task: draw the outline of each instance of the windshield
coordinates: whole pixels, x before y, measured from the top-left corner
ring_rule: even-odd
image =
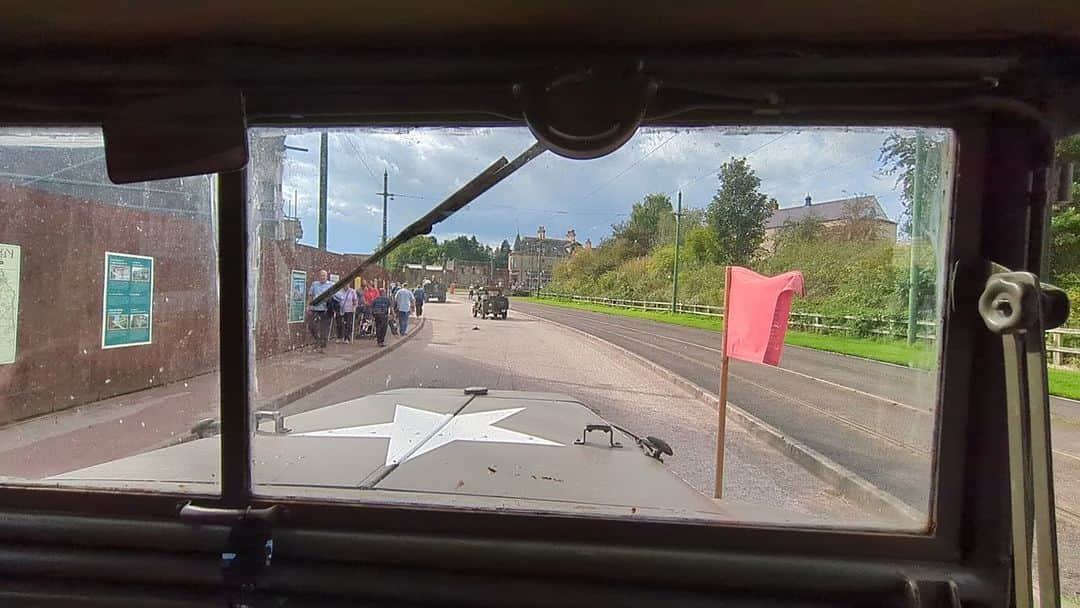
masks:
[[[259,225],[255,262],[257,408],[280,412],[289,431],[275,433],[267,413],[264,441],[256,441],[254,474],[260,493],[469,506],[909,529],[928,526],[933,465],[944,226],[952,180],[950,132],[913,129],[643,129],[617,153],[595,161],[572,161],[545,152],[424,235],[412,238],[344,285],[336,284],[382,245],[501,158],[514,159],[535,142],[524,128],[253,130],[252,212]],[[740,307],[727,312],[741,330],[724,345],[725,297]],[[636,438],[661,438],[674,454],[639,445]],[[727,394],[721,429],[717,396],[723,383]],[[746,269],[745,282],[729,279],[728,268]],[[486,387],[487,396],[465,395],[466,387]],[[336,287],[336,294],[313,306],[311,300]],[[786,286],[764,278],[788,276]]]
[[[250,129],[249,181],[252,408],[254,490],[260,495],[629,517],[926,531],[931,524],[945,248],[953,174],[953,139],[947,129],[643,128],[618,152],[590,162],[527,153],[536,142],[526,128]],[[6,220],[0,228],[0,374],[5,388],[3,472],[10,482],[214,493],[219,469],[217,307],[244,286],[216,272],[213,176],[121,186],[108,183],[98,130],[5,130],[0,152]],[[419,234],[388,251],[385,246],[411,225]],[[415,228],[422,217],[442,221]]]

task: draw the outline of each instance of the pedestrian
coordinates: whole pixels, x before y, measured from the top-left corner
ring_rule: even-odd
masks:
[[[373,327],[374,322],[371,310],[373,301],[379,295],[380,291],[375,285],[373,281],[367,280],[363,289],[362,308],[362,320],[361,327]],[[371,335],[369,330],[368,334],[361,333],[363,335]]]
[[[390,299],[386,294],[386,288],[378,289],[378,295],[373,299],[371,308],[375,326],[375,331],[377,343],[380,347],[385,346],[385,342],[391,305]]]
[[[409,315],[415,310],[415,299],[413,294],[408,288],[408,284],[403,282],[394,297],[396,307],[398,322],[398,331],[401,336],[406,335],[407,331]]]
[[[316,342],[316,347],[320,349],[326,349],[332,316],[326,301],[310,306],[309,330]],[[328,271],[320,270],[317,276],[317,280],[313,282],[308,291],[309,298],[313,299],[322,294],[333,285],[328,280]]]
[[[354,329],[356,313],[358,307],[359,299],[357,292],[351,284],[344,289],[335,294],[334,298],[338,300],[340,304],[340,315],[338,318],[338,339],[347,343],[351,343]]]
[[[415,303],[415,309],[417,318],[421,317],[424,303],[425,302],[426,294],[423,286],[418,286],[413,292]]]

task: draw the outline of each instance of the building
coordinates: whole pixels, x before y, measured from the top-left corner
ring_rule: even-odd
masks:
[[[765,236],[762,246],[769,251],[774,250],[777,236],[786,224],[804,221],[812,218],[817,220],[827,229],[840,227],[853,216],[871,222],[878,239],[895,241],[897,237],[897,223],[889,218],[875,196],[869,195],[815,203],[808,193],[801,206],[775,209],[765,226]]]
[[[491,261],[475,260],[448,260],[446,266],[452,280],[457,285],[465,286],[474,284],[479,285],[485,285],[492,282],[492,277],[493,265]]]
[[[517,235],[513,248],[509,256],[509,280],[512,287],[534,289],[550,282],[554,266],[565,259],[582,246],[576,239],[576,232],[572,229],[567,231],[565,239],[546,238],[545,227],[540,226],[535,237]]]

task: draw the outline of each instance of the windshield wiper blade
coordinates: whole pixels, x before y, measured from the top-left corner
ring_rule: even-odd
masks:
[[[329,288],[311,301],[309,305],[317,305],[325,301],[360,275],[368,268],[385,258],[390,252],[414,237],[431,233],[434,225],[448,218],[504,179],[544,152],[545,148],[538,141],[511,161],[502,156],[482,172],[452,194],[422,217],[405,228]]]

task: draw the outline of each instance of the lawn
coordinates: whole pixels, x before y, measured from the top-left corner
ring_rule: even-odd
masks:
[[[785,339],[786,344],[865,358],[912,367],[928,368],[933,364],[934,351],[924,345],[910,345],[900,340],[884,340],[830,335],[793,331],[789,331]],[[720,319],[689,314],[625,309],[601,305],[532,297],[517,297],[513,300],[551,305],[644,319],[689,327],[718,331],[724,328]],[[1050,394],[1080,400],[1080,372],[1060,369],[1049,369],[1048,374]]]

